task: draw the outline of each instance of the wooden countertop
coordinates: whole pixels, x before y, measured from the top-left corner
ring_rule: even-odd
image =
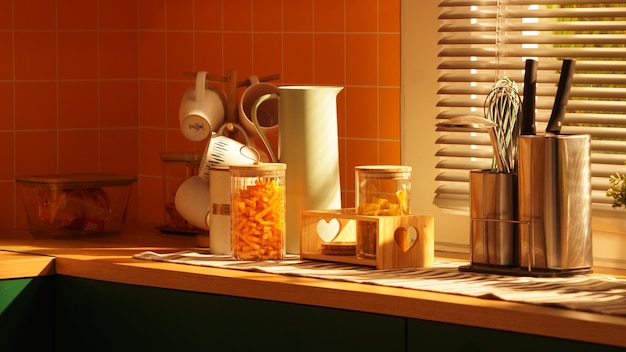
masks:
[[[57,274],[121,283],[269,300],[359,311],[472,326],[626,347],[626,318],[564,309],[407,289],[233,270],[137,260],[131,255],[148,250],[162,252],[197,249],[195,237],[186,236],[163,235],[151,229],[125,231],[121,236],[89,239],[40,239],[22,233],[0,238],[0,279],[41,275]],[[626,276],[623,270],[594,268],[595,272],[617,276]]]

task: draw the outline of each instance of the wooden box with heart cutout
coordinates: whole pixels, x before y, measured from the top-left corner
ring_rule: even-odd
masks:
[[[433,215],[373,216],[357,215],[354,209],[337,209],[339,210],[309,211],[301,211],[300,248],[300,255],[302,259],[311,259],[371,266],[381,269],[421,267],[428,267],[433,265],[434,255],[434,219]],[[357,223],[367,222],[367,228],[376,231],[376,258],[368,259],[357,258],[356,254],[339,250],[334,255],[324,250],[330,246],[336,249],[351,243],[355,244],[357,236]]]

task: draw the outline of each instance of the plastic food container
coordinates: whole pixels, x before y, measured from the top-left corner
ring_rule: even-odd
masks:
[[[84,173],[77,174],[33,175],[16,177],[16,182],[20,189],[25,209],[30,231],[34,236],[49,237],[81,237],[119,234],[122,230],[124,224],[131,187],[137,179],[135,176],[112,174]]]
[[[231,187],[231,199],[232,249],[234,258],[241,260],[279,260],[284,258],[286,250],[285,241],[285,180],[286,164],[280,163],[270,163],[266,164],[244,165],[230,165]]]

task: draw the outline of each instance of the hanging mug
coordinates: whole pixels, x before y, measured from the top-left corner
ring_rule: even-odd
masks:
[[[257,129],[252,120],[252,106],[261,96],[278,92],[278,87],[272,83],[260,82],[257,76],[251,75],[248,79],[251,85],[245,89],[239,101],[239,122],[249,135],[254,138],[259,137]],[[275,100],[269,100],[258,106],[257,112],[258,119],[261,131],[266,135],[272,136],[276,136],[278,132],[278,102]]]
[[[205,149],[199,168],[198,174],[209,183],[210,169],[217,165],[254,164],[261,160],[262,156],[260,152],[256,148],[251,145],[248,137],[242,127],[236,124],[227,123],[220,128],[217,133],[213,133],[212,137]],[[223,135],[224,132],[229,125],[239,130],[244,135],[245,144]]]
[[[220,89],[212,86],[206,87],[207,71],[201,71],[196,74],[195,86],[188,89],[182,97],[179,109],[179,118],[181,133],[188,139],[195,142],[204,140],[208,138],[223,124],[225,117],[226,96]]]

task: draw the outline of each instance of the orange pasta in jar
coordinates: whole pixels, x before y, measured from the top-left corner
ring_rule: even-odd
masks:
[[[279,260],[284,258],[285,254],[285,182],[284,184],[286,165],[281,163],[272,163],[268,164],[242,165],[230,165],[231,181],[231,215],[233,247],[233,256],[240,260]]]

